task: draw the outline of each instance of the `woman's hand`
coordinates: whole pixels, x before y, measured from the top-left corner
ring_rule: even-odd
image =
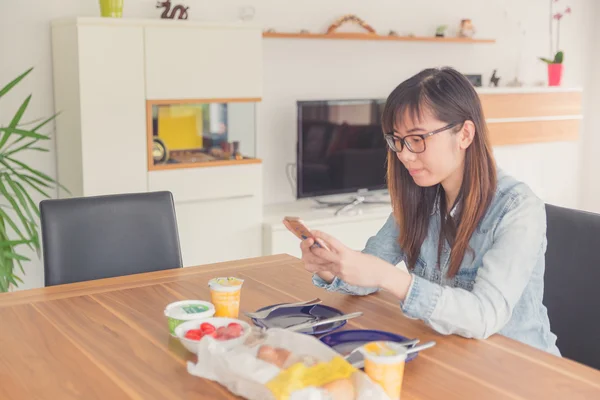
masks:
[[[312,249],[316,242],[311,238],[301,241],[302,261],[304,262],[304,266],[306,270],[312,273],[316,273],[320,277],[328,283],[330,283],[335,279],[335,275],[333,273],[329,272],[326,265],[330,263],[329,262],[320,258],[313,254]],[[321,240],[320,246],[326,248],[324,244]]]
[[[350,249],[333,237],[323,232],[313,231],[314,236],[321,247],[311,247],[315,242],[311,239],[304,240],[301,246],[306,269],[317,274],[328,281],[323,275],[329,273],[332,281],[335,275],[348,284],[362,287],[381,288],[390,292],[400,299],[404,301],[412,280],[412,276],[381,259],[375,256]]]

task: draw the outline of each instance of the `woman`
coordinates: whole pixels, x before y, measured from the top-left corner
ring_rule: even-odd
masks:
[[[450,68],[425,70],[402,83],[390,94],[382,115],[382,124],[389,149],[387,178],[394,211],[381,230],[369,239],[363,252],[353,251],[323,232],[313,232],[321,246],[314,246],[313,239],[304,240],[301,245],[305,268],[313,273],[313,283],[328,290],[355,295],[368,295],[382,288],[398,298],[401,310],[409,317],[421,319],[439,333],[484,339],[496,332],[557,355],[556,336],[551,332],[546,308],[542,303],[546,230],[545,205],[529,188],[496,168],[480,101],[470,82],[461,74]],[[401,261],[405,261],[408,271],[395,267]]]

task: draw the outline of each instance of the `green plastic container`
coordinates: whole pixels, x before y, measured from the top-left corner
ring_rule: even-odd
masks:
[[[121,18],[123,9],[123,0],[99,0],[100,4],[101,16],[104,17]]]
[[[165,316],[167,317],[169,330],[171,336],[176,337],[174,333],[175,328],[182,323],[190,320],[203,319],[213,317],[215,313],[215,308],[213,304],[209,302],[198,300],[187,300],[168,304],[164,311]]]

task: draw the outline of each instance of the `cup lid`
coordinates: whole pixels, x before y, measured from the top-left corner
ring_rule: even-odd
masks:
[[[407,348],[401,344],[389,341],[377,341],[373,342],[369,342],[360,348],[360,352],[363,353],[364,357],[369,359],[377,363],[394,363],[404,361],[407,356]]]
[[[212,317],[215,313],[215,308],[213,304],[207,301],[195,300],[186,300],[170,303],[165,309],[165,315],[168,317],[183,320],[187,320]]]
[[[210,280],[208,284],[211,289],[219,291],[234,291],[239,289],[243,285],[244,280],[239,278],[233,277],[218,277]]]

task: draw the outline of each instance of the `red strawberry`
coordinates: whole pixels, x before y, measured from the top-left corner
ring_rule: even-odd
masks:
[[[209,334],[213,332],[215,332],[216,328],[211,324],[206,322],[200,325],[200,330],[205,334]]]
[[[198,329],[191,329],[193,330],[188,330],[185,335],[185,338],[192,340],[199,340],[203,337],[203,333]]]
[[[233,338],[235,338],[240,337],[243,331],[243,327],[238,323],[230,323],[227,328],[229,335]]]

